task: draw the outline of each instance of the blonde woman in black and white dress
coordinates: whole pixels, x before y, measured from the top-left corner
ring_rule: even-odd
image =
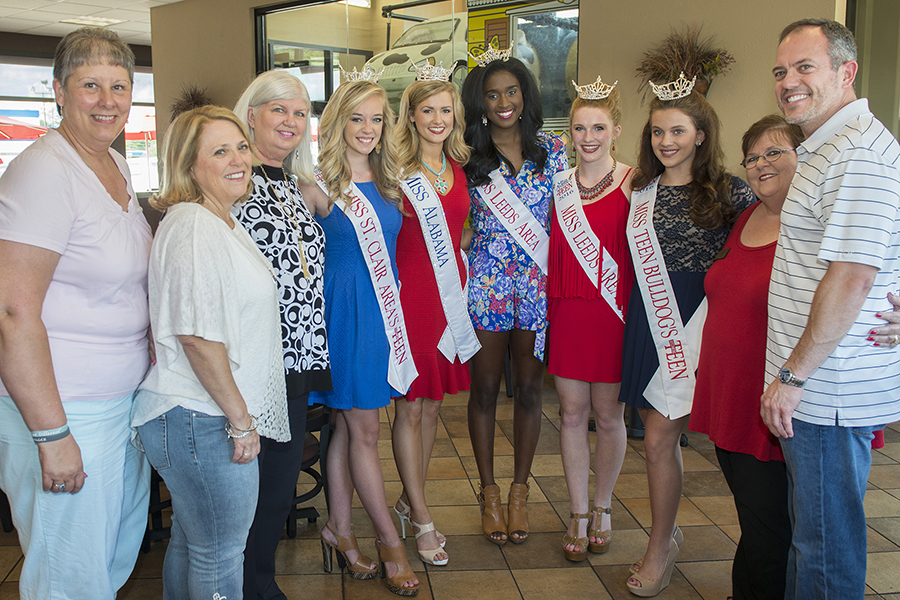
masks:
[[[244,566],[244,593],[246,598],[285,598],[274,581],[275,552],[290,509],[303,457],[308,395],[311,390],[331,390],[331,378],[324,320],[323,276],[324,268],[324,233],[307,206],[294,179],[309,183],[313,181],[309,123],[311,105],[307,90],[300,80],[286,72],[276,70],[262,73],[247,87],[235,107],[235,113],[248,127],[260,164],[253,167],[251,178],[253,185],[249,198],[232,209],[233,214],[249,232],[259,248],[272,264],[277,276],[291,440],[284,443],[262,438],[259,457],[260,483],[257,511],[248,537]]]

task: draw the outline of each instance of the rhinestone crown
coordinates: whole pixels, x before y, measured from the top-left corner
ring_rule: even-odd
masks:
[[[355,66],[352,72],[348,72],[339,65],[341,72],[344,77],[346,82],[365,81],[371,81],[372,83],[376,83],[384,72],[384,68],[379,72],[376,73],[372,68],[366,67],[361,71],[357,71]]]
[[[511,52],[511,47],[504,50],[495,49],[493,46],[488,45],[488,48],[478,56],[468,53],[470,57],[474,60],[479,67],[484,67],[493,62],[499,60],[506,61],[510,58]]]
[[[597,100],[607,98],[618,83],[617,81],[611,85],[602,83],[600,75],[595,82],[584,86],[579,86],[573,79],[572,83],[576,90],[578,97],[585,100]]]
[[[420,68],[413,63],[413,67],[417,73],[416,80],[419,81],[449,81],[452,73],[452,69],[444,69],[441,61],[437,66],[426,63]]]
[[[689,95],[693,89],[696,81],[696,75],[689,82],[682,71],[678,79],[663,85],[655,85],[651,80],[649,84],[655,94],[661,101],[668,101],[683,98]]]

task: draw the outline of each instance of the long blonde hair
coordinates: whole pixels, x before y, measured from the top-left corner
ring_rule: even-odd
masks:
[[[340,85],[328,102],[321,116],[319,128],[320,153],[319,164],[329,194],[329,209],[339,196],[349,205],[350,199],[346,192],[351,182],[351,169],[347,156],[347,145],[344,138],[344,131],[353,113],[370,97],[376,96],[381,100],[383,120],[381,137],[379,141],[380,149],[371,153],[369,159],[376,187],[384,198],[399,204],[401,193],[399,187],[397,152],[394,134],[395,116],[389,105],[385,90],[371,81],[354,81]]]
[[[161,190],[148,201],[152,207],[162,211],[172,206],[184,202],[203,204],[203,193],[191,174],[191,168],[195,165],[199,152],[203,131],[208,124],[218,120],[230,121],[238,128],[252,149],[248,130],[240,119],[231,111],[225,108],[211,105],[196,108],[181,114],[172,122],[166,134]],[[252,182],[248,176],[246,193],[239,201],[246,199],[252,189]]]
[[[469,160],[470,150],[464,140],[465,124],[464,111],[460,96],[454,84],[444,81],[416,81],[406,88],[401,99],[398,119],[397,142],[399,149],[399,162],[403,175],[407,177],[420,170],[420,140],[415,125],[410,119],[418,106],[432,96],[445,92],[450,94],[452,103],[454,123],[450,134],[443,143],[445,154],[462,166]]]

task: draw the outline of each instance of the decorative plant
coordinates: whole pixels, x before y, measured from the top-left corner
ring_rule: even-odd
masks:
[[[212,100],[206,95],[206,89],[201,89],[195,85],[183,86],[181,93],[177,96],[170,107],[171,117],[173,119],[182,113],[196,108],[213,104]]]
[[[696,89],[705,95],[712,78],[726,72],[734,61],[733,56],[725,49],[717,46],[713,36],[700,39],[702,25],[687,25],[680,31],[675,30],[656,47],[646,52],[642,61],[636,70],[641,82],[638,88],[645,98],[649,89],[648,80],[657,84],[670,82],[678,78],[682,71],[689,80],[697,75]]]

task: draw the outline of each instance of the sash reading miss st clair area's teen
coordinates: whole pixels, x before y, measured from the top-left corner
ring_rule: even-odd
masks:
[[[626,230],[636,277],[659,359],[662,394],[658,395],[644,393],[645,398],[662,414],[673,420],[689,413],[695,385],[695,367],[690,345],[678,307],[659,242],[652,222],[659,177],[642,190],[633,192]]]
[[[570,169],[556,174],[553,179],[553,186],[556,214],[558,222],[570,249],[594,287],[599,289],[602,297],[617,316],[624,322],[624,316],[621,309],[616,303],[616,295],[618,284],[618,265],[593,232],[587,220],[580,196],[576,190],[575,175],[576,169]],[[602,277],[600,260],[602,255]]]
[[[507,231],[540,268],[546,277],[548,271],[549,247],[549,237],[544,227],[534,216],[528,208],[513,191],[505,180],[498,168],[491,172],[489,182],[477,188],[478,193],[494,215]]]
[[[371,203],[360,191],[352,181],[347,193],[351,199],[349,210],[347,210],[346,201],[339,197],[335,204],[351,221],[375,291],[391,352],[387,379],[392,388],[404,394],[418,375],[410,349],[407,331],[400,301],[399,290],[392,268],[380,221]],[[317,168],[315,174],[318,185],[328,194],[327,188],[320,172]]]
[[[447,326],[437,347],[451,363],[457,355],[462,363],[466,362],[481,348],[467,311],[467,299],[464,295],[459,275],[453,243],[440,198],[431,183],[420,171],[402,182],[401,187],[417,215],[432,265]]]

